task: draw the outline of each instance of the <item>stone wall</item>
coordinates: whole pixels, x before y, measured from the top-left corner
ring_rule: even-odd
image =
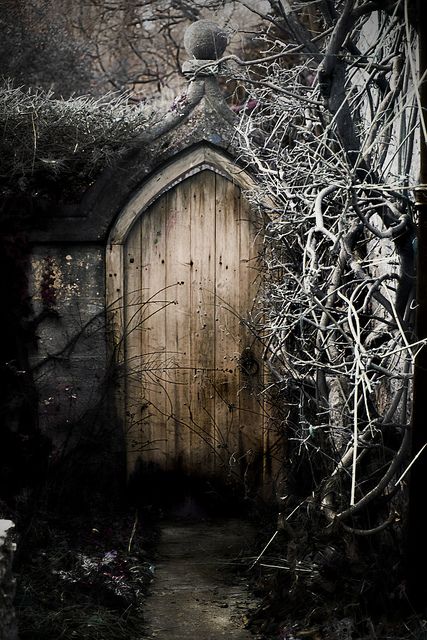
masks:
[[[105,291],[105,247],[97,243],[71,243],[33,244],[29,276],[29,291],[31,296],[35,337],[30,363],[39,403],[39,428],[50,444],[50,469],[60,478],[52,489],[59,495],[62,502],[71,508],[83,508],[117,491],[125,474],[123,431],[116,417],[114,394],[112,388],[114,370],[112,357],[109,353],[106,326]],[[75,491],[75,487],[86,488],[83,494]]]
[[[13,604],[13,600],[15,593],[15,580],[12,573],[12,562],[15,546],[11,539],[10,534],[15,525],[9,520],[0,520],[0,640],[17,640],[18,635]]]
[[[37,325],[35,347],[32,354],[31,363],[39,395],[39,409],[40,425],[43,432],[51,436],[55,434],[55,447],[61,447],[61,441],[70,439],[70,431],[76,423],[82,423],[84,416],[102,404],[106,367],[104,256],[104,250],[97,245],[48,246],[42,245],[34,247],[31,263],[30,286],[34,317]]]

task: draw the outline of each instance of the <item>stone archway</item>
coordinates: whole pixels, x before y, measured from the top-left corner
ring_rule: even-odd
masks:
[[[242,194],[242,188],[251,186],[251,179],[220,154],[206,146],[187,154],[148,181],[124,209],[111,232],[107,248],[107,300],[114,329],[117,359],[123,372],[119,405],[127,435],[128,470],[132,471],[138,459],[148,467],[227,479],[231,476],[249,478],[252,485],[262,483],[269,438],[264,404],[259,397],[263,382],[262,356],[259,345],[244,320],[257,314],[257,297],[260,281],[258,263],[260,220]]]

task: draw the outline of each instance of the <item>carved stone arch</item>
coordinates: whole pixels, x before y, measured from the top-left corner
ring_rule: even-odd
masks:
[[[253,490],[265,482],[269,444],[264,405],[259,396],[263,383],[262,353],[245,320],[256,311],[259,284],[258,253],[259,218],[241,192],[254,186],[253,179],[222,153],[204,145],[188,151],[150,177],[123,209],[110,232],[106,252],[106,288],[113,349],[119,373],[118,407],[127,435],[128,471],[132,472],[138,460],[149,469],[174,470],[226,480],[233,477],[247,482]]]
[[[183,153],[149,178],[123,209],[118,216],[109,234],[108,244],[122,244],[133,223],[150,204],[175,185],[190,176],[204,170],[210,170],[222,175],[243,189],[249,189],[255,187],[255,182],[248,172],[237,165],[224,154],[207,145],[201,145]]]

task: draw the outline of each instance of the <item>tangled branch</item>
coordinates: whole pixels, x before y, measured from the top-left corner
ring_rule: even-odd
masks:
[[[348,0],[341,9],[337,4],[330,22],[318,11],[315,17],[319,31],[327,34],[320,40],[317,33],[307,43],[307,29],[297,42],[280,44],[263,35],[267,59],[257,61],[257,71],[237,72],[257,108],[241,116],[239,131],[242,157],[257,168],[260,186],[248,196],[259,206],[268,198],[276,203],[269,213],[265,243],[266,299],[264,332],[265,356],[284,404],[288,403],[293,419],[285,425],[292,443],[290,459],[317,459],[310,486],[319,509],[330,522],[342,523],[347,530],[362,534],[376,533],[395,522],[394,514],[404,482],[394,486],[408,457],[412,365],[416,353],[424,344],[416,341],[413,329],[415,262],[415,227],[412,202],[414,137],[418,127],[418,89],[413,78],[413,33],[401,1],[394,4],[394,10],[380,11],[376,3],[360,4]],[[299,47],[312,57],[286,66],[286,52]],[[367,509],[379,503],[377,526],[364,520]],[[292,27],[295,37],[303,31]],[[299,12],[292,10],[293,22]]]

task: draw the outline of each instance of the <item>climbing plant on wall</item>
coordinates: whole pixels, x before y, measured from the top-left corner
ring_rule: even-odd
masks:
[[[235,59],[235,77],[243,83],[249,96],[239,124],[242,157],[257,169],[260,186],[250,194],[255,205],[270,197],[275,201],[265,239],[266,321],[262,336],[267,361],[289,442],[287,476],[283,489],[282,524],[289,538],[288,550],[294,557],[299,534],[311,525],[314,537],[322,530],[327,540],[338,541],[335,550],[316,556],[324,543],[303,538],[298,559],[304,562],[311,585],[328,566],[334,574],[349,551],[343,551],[343,540],[370,539],[393,546],[402,535],[410,460],[411,382],[415,356],[424,345],[414,334],[416,225],[413,189],[416,185],[420,99],[416,67],[416,37],[412,2],[399,1],[387,3],[345,1],[309,3],[283,2],[271,3],[275,11],[268,16],[270,27],[260,36],[266,54],[254,62]],[[376,578],[367,567],[365,588],[372,596]],[[303,577],[294,572],[294,588]]]

